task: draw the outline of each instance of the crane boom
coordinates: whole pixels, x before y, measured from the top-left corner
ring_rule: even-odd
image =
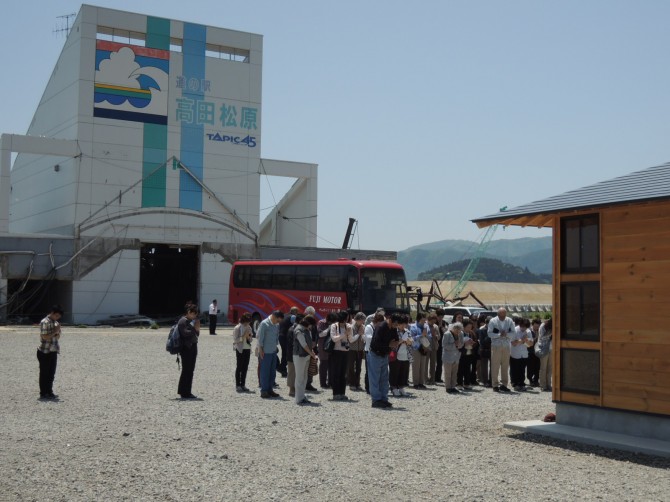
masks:
[[[474,254],[459,281],[450,292],[447,296],[449,298],[455,298],[459,297],[468,282],[475,271],[480,261],[487,249],[497,229],[498,225],[493,225],[488,228]]]

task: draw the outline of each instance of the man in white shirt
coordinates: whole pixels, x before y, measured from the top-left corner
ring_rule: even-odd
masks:
[[[488,325],[488,335],[491,340],[491,378],[494,392],[511,392],[507,386],[509,381],[509,367],[511,344],[510,340],[515,331],[515,326],[513,320],[508,318],[506,309],[500,307],[497,317],[492,318]]]
[[[216,335],[217,315],[219,313],[218,304],[215,298],[209,306],[209,335]]]

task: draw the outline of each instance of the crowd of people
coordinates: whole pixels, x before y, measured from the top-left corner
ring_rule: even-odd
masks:
[[[465,317],[457,313],[448,323],[441,308],[429,313],[418,312],[414,323],[406,314],[386,313],[380,308],[371,316],[345,311],[329,313],[324,319],[316,320],[314,307],[309,307],[302,313],[295,306],[287,313],[276,311],[260,323],[256,335],[257,341],[258,377],[261,399],[277,398],[277,374],[285,377],[290,396],[300,405],[311,404],[305,393],[318,390],[314,385],[316,378],[321,389],[331,391],[333,401],[348,401],[347,392],[367,392],[371,397],[373,407],[391,407],[389,396],[399,397],[407,396],[409,386],[419,390],[442,383],[448,394],[458,394],[472,390],[474,386],[483,386],[502,393],[511,392],[510,385],[517,393],[536,387],[543,391],[551,391],[552,320],[510,318],[502,307],[494,317]],[[250,315],[244,314],[232,332],[237,358],[235,376],[237,392],[250,392],[245,381],[251,354],[253,334]]]
[[[448,323],[441,308],[429,313],[418,312],[414,323],[407,314],[385,313],[382,308],[368,316],[361,312],[354,314],[344,311],[330,313],[323,319],[317,320],[313,306],[301,313],[295,306],[287,313],[277,310],[261,321],[255,334],[251,326],[252,316],[244,313],[233,330],[233,344],[236,355],[235,382],[237,393],[251,392],[246,384],[254,336],[257,341],[255,350],[260,396],[265,399],[277,398],[277,373],[284,377],[291,396],[299,406],[311,404],[306,393],[318,391],[314,384],[317,379],[321,390],[331,390],[333,401],[348,401],[347,391],[369,393],[373,407],[392,407],[388,397],[407,397],[409,387],[419,390],[442,383],[448,394],[460,394],[480,385],[502,393],[512,392],[508,385],[519,393],[534,387],[550,392],[552,375],[552,320],[510,318],[502,307],[494,317],[466,317],[457,313]],[[40,344],[38,348],[40,395],[41,399],[57,399],[53,387],[59,350],[61,307],[56,305],[40,323]],[[197,358],[200,327],[198,306],[189,303],[177,324],[181,342],[181,371],[177,393],[184,399],[197,399],[192,392],[193,375]],[[215,324],[210,321],[210,334],[215,334]]]

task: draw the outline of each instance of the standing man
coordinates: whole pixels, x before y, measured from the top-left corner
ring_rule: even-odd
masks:
[[[59,341],[61,333],[61,329],[59,321],[63,313],[62,308],[58,305],[54,305],[51,309],[50,313],[40,322],[40,344],[37,350],[37,357],[40,369],[39,374],[40,399],[48,399],[53,400],[59,397],[53,393],[53,383],[55,376],[58,355],[60,350]]]
[[[218,308],[218,304],[215,298],[209,306],[209,335],[216,335],[217,315],[220,311]]]
[[[284,315],[281,311],[276,310],[267,318],[260,323],[257,333],[257,343],[261,365],[260,370],[261,398],[279,397],[279,395],[273,391],[273,387],[277,364],[278,326],[280,321],[284,319]]]
[[[198,341],[200,330],[199,310],[197,305],[188,303],[185,307],[186,312],[180,319],[177,324],[181,343],[180,353],[181,361],[181,373],[178,386],[178,394],[184,399],[198,399],[192,392],[192,385],[193,377],[198,351]]]
[[[505,308],[498,309],[498,315],[489,322],[487,331],[488,335],[491,340],[491,378],[494,392],[511,392],[507,386],[509,379],[509,366],[511,346],[511,338],[515,331],[515,326],[513,320],[507,317],[507,312]]]
[[[399,338],[397,330],[397,326],[401,319],[401,314],[394,313],[376,327],[370,345],[370,350],[368,353],[367,369],[369,372],[369,381],[370,393],[372,400],[372,407],[377,408],[389,408],[393,405],[388,401],[389,379],[389,375],[388,358],[390,351],[397,348],[399,343]]]

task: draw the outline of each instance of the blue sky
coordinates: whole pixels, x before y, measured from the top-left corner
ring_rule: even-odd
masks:
[[[318,246],[341,246],[349,216],[359,221],[354,248],[398,250],[426,242],[455,238],[478,239],[483,234],[470,219],[641,169],[669,161],[670,71],[668,63],[670,2],[647,0],[640,2],[611,0],[519,1],[340,1],[336,2],[251,0],[241,2],[199,0],[195,2],[100,0],[97,5],[258,33],[264,35],[263,106],[263,157],[318,163],[319,167]],[[65,40],[52,32],[62,25],[56,16],[77,12],[81,4],[69,0],[12,2],[11,15],[3,5],[5,23],[0,35],[3,75],[0,84],[4,98],[0,120],[0,132],[25,133]],[[496,237],[544,236],[548,231],[509,228]],[[276,200],[289,188],[285,180],[269,179]],[[274,204],[266,179],[262,179],[262,208]]]

